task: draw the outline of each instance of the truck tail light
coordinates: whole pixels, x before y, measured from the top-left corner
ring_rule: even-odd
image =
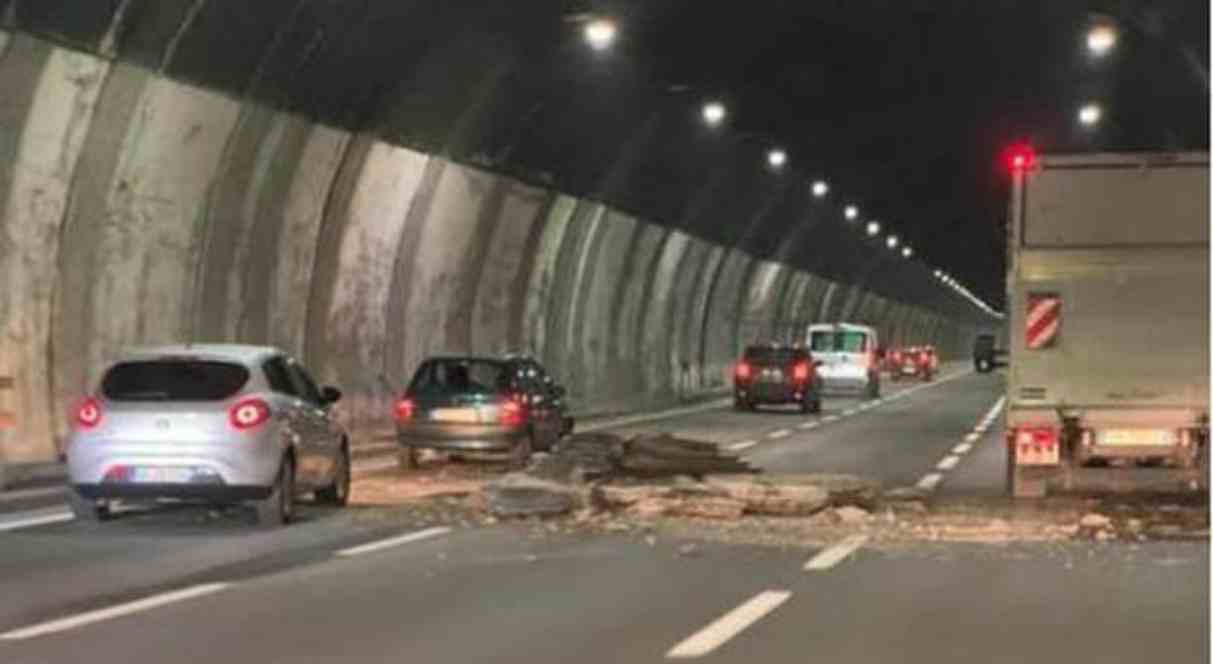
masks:
[[[499,421],[502,425],[509,426],[518,426],[524,424],[525,420],[525,407],[517,398],[511,398],[502,404],[499,415]]]
[[[406,398],[400,398],[394,404],[393,412],[394,418],[398,423],[403,423],[412,420],[416,412],[416,406],[413,400]]]
[[[1021,446],[1030,445],[1036,448],[1049,448],[1058,445],[1059,434],[1057,429],[1050,427],[1025,427],[1016,429],[1014,439],[1017,445]]]
[[[82,429],[91,429],[100,424],[103,416],[103,412],[99,401],[94,398],[90,397],[83,400],[76,409],[75,416],[75,421],[78,427]]]
[[[229,411],[229,421],[234,428],[241,431],[254,429],[268,420],[270,416],[270,408],[266,402],[258,398],[251,398],[240,401],[233,405]]]
[[[806,362],[801,362],[793,365],[792,376],[793,380],[797,382],[804,382],[808,380],[810,375],[809,364]]]
[[[737,362],[735,369],[735,375],[736,379],[744,381],[750,379],[752,372],[752,366],[746,361]]]

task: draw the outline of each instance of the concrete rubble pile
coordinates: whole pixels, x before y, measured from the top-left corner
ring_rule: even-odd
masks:
[[[640,518],[670,516],[732,520],[747,515],[780,516],[809,516],[827,508],[849,506],[871,510],[880,497],[880,488],[874,483],[854,476],[825,474],[765,476],[736,456],[723,454],[715,444],[660,434],[624,438],[609,434],[580,434],[565,440],[549,454],[538,455],[526,471],[505,476],[484,486],[485,508],[500,517],[553,516],[579,509]]]

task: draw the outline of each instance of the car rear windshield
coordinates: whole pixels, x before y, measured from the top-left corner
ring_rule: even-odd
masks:
[[[803,359],[803,354],[793,349],[783,348],[757,347],[751,347],[746,349],[745,354],[745,359],[752,362],[767,364],[789,364],[798,359]]]
[[[479,394],[503,392],[510,388],[510,376],[506,363],[492,360],[470,359],[442,359],[426,361],[418,370],[409,388],[411,393],[475,393]]]
[[[857,353],[867,351],[867,334],[860,331],[842,331],[836,332],[818,331],[811,334],[811,350],[815,352],[840,352]]]
[[[214,401],[226,399],[240,391],[250,378],[250,372],[242,365],[216,361],[186,360],[125,361],[117,364],[106,373],[102,381],[102,393],[108,399],[116,401]]]

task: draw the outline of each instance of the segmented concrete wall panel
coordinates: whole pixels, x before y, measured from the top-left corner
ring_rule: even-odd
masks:
[[[745,249],[781,210],[776,192],[739,211],[724,245],[695,230],[714,197],[702,191],[678,209],[688,229],[622,211],[606,204],[404,146],[378,134],[352,132],[279,107],[168,78],[162,72],[65,49],[32,36],[0,32],[0,293],[0,377],[13,377],[15,389],[0,391],[0,411],[16,413],[17,429],[0,446],[0,462],[53,458],[66,432],[66,408],[94,387],[101,371],[121,348],[144,343],[222,341],[273,344],[306,361],[321,382],[337,384],[347,395],[336,411],[360,443],[390,428],[390,402],[425,356],[435,353],[531,352],[569,389],[575,412],[586,413],[662,405],[727,388],[732,365],[742,345],[767,338],[799,338],[811,321],[857,319],[879,325],[889,339],[932,341],[955,355],[972,336],[972,323],[940,316],[874,287],[876,259],[859,257],[853,270],[821,276],[785,262],[811,233],[807,222],[763,258]],[[480,123],[508,85],[498,68],[471,101],[472,106],[437,143],[479,144],[489,139]],[[627,171],[645,161],[637,154],[634,164],[616,167],[621,188]],[[258,71],[246,87],[260,90]]]

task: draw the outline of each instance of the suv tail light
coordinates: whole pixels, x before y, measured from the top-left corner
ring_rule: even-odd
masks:
[[[78,427],[82,429],[91,429],[100,424],[103,416],[103,412],[99,401],[94,398],[90,397],[83,400],[77,408],[75,414],[75,421]]]
[[[243,431],[254,429],[268,420],[270,416],[270,408],[266,402],[258,398],[250,398],[238,402],[232,406],[229,412],[229,421],[235,429]]]
[[[405,398],[400,398],[394,404],[394,419],[399,423],[403,423],[412,420],[415,415],[416,409],[416,405],[411,399]]]
[[[810,373],[809,364],[806,362],[801,362],[793,365],[792,376],[793,380],[797,382],[803,382],[809,380]]]
[[[752,374],[752,367],[747,361],[741,361],[736,365],[735,372],[735,377],[739,380],[748,380]]]
[[[502,425],[509,426],[518,426],[524,424],[525,420],[525,407],[518,398],[511,398],[503,403],[500,410],[499,420]]]

